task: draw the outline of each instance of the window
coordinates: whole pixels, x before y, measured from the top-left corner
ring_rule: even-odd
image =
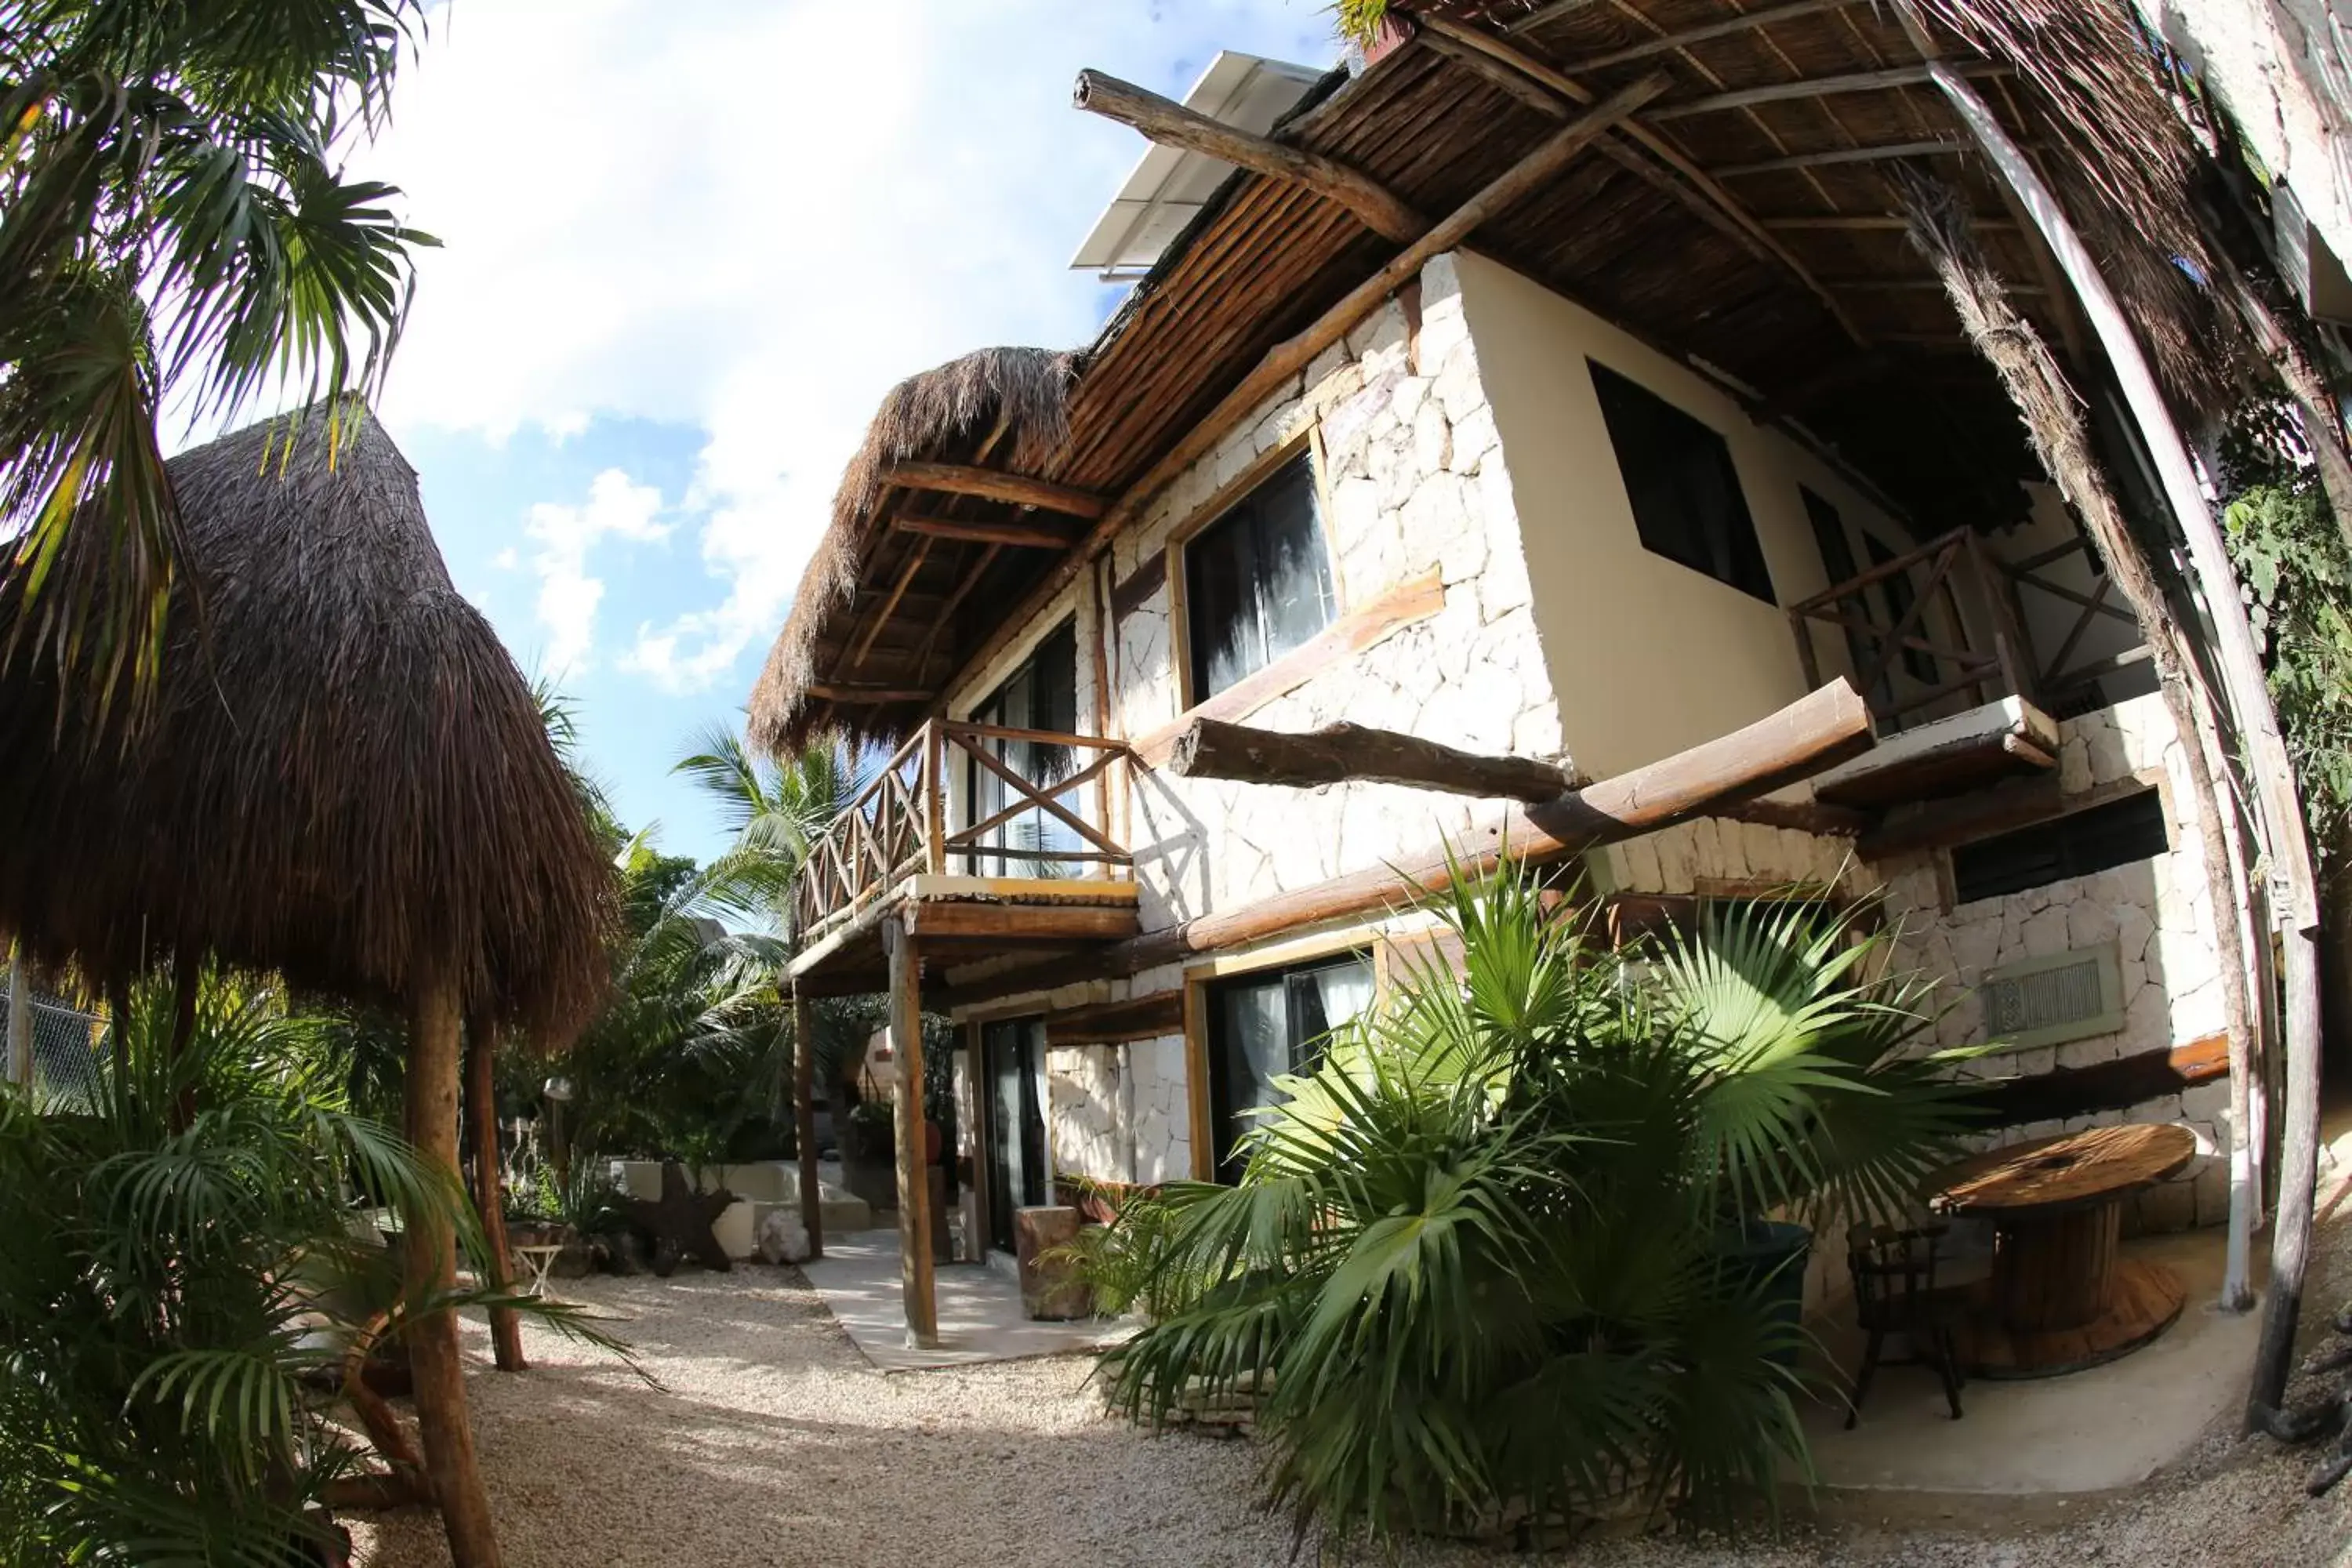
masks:
[[[1325,1036],[1366,1011],[1373,998],[1373,970],[1368,955],[1354,954],[1290,970],[1255,974],[1221,983],[1210,989],[1210,1094],[1218,1180],[1236,1182],[1245,1163],[1233,1152],[1240,1138],[1256,1121],[1249,1112],[1279,1102],[1276,1077],[1311,1071],[1320,1058]]]
[[[971,713],[973,722],[1004,728],[1074,734],[1077,732],[1076,643],[1074,622],[1066,622],[1041,640],[1027,660]],[[1046,851],[1079,849],[1078,837],[1069,826],[1041,808],[1033,806],[989,831],[982,838],[987,845],[1017,853],[974,856],[971,875],[1049,876],[1065,874],[1070,863],[1034,858]],[[1069,777],[1075,767],[1073,748],[1049,742],[992,737],[976,742],[1013,773],[1038,785],[1051,785]],[[1019,795],[1003,778],[976,762],[970,762],[967,773],[972,824],[984,822],[1015,802]],[[1083,816],[1081,804],[1066,798],[1060,803]]]
[[[1769,604],[1775,601],[1770,578],[1727,445],[1720,434],[1626,378],[1594,363],[1589,365],[1643,547]]]
[[[1045,1124],[1040,1089],[1045,1047],[1045,1020],[1035,1017],[983,1024],[982,1030],[982,1113],[987,1142],[989,1244],[1008,1254],[1015,1251],[1015,1210],[1048,1202]]]
[[[1960,847],[1952,851],[1956,899],[1960,904],[2000,896],[2153,858],[2168,850],[2168,837],[2158,793],[2151,790]]]
[[[1307,641],[1333,619],[1335,595],[1317,507],[1311,463],[1303,456],[1286,466],[1183,547],[1193,702],[1212,697]]]

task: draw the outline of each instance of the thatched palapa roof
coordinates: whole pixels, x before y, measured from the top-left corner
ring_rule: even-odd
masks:
[[[1557,132],[1566,112],[1559,90],[1463,40],[1465,27],[1592,100],[1663,70],[1672,87],[1534,195],[1482,223],[1467,243],[1714,376],[1765,419],[1831,448],[1896,504],[1923,539],[1959,524],[1998,528],[2022,515],[2019,480],[2042,478],[2004,391],[1968,342],[1932,271],[1907,244],[1889,172],[1912,161],[1959,191],[1990,258],[2044,339],[2069,354],[2090,350],[2051,265],[1925,68],[1929,54],[1959,68],[2043,171],[2127,299],[2173,395],[2200,413],[2227,402],[2247,352],[2194,281],[2210,274],[2184,196],[2198,153],[2125,0],[1633,0],[1570,7],[1538,0],[1423,0],[1393,8],[1406,39],[1354,79],[1311,96],[1275,138],[1350,167],[1424,216],[1449,214]],[[1132,510],[1134,486],[1279,343],[1341,300],[1398,250],[1336,203],[1289,181],[1237,171],[1166,252],[1092,345],[1066,395],[1066,437],[981,458]],[[1057,571],[1067,552],[940,539],[877,523],[890,510],[935,510],[935,495],[901,493],[835,508],[834,525],[754,698],[754,739],[791,746],[826,728],[884,740],[904,732]],[[942,421],[925,450],[975,448],[975,423]],[[903,432],[888,409],[851,476]]]
[[[280,972],[299,988],[395,1004],[425,975],[448,965],[469,1016],[495,1016],[545,1040],[564,1041],[602,998],[611,875],[521,676],[485,618],[456,590],[430,534],[414,471],[373,416],[354,403],[342,409],[331,454],[326,409],[255,426],[171,460],[168,469],[186,533],[153,717],[127,731],[97,732],[85,702],[61,706],[46,661],[17,657],[0,672],[0,928],[21,936],[45,964],[76,963],[100,984],[138,973],[164,955],[215,955],[232,964]],[[105,530],[89,527],[68,548],[103,550]],[[16,610],[0,601],[0,639]]]
[[[864,635],[856,611],[861,566],[888,528],[884,503],[894,498],[884,474],[893,463],[918,460],[987,463],[1013,473],[1035,472],[1066,436],[1066,400],[1078,356],[1039,348],[983,349],[907,379],[887,395],[837,488],[831,521],[752,694],[751,731],[753,743],[772,749],[798,747],[807,742],[824,701],[811,691],[845,666],[860,685],[879,686],[920,677],[936,644],[867,647],[860,658],[847,644]],[[940,516],[979,516],[1003,509],[978,497],[928,500],[924,510]],[[896,607],[909,613],[943,604],[938,584],[912,599],[903,594]],[[836,727],[856,738],[866,729],[854,713]]]

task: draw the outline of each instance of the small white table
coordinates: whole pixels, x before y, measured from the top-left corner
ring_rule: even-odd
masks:
[[[547,1281],[552,1264],[563,1249],[560,1244],[513,1245],[509,1249],[521,1262],[528,1275],[530,1293],[537,1295],[548,1295]]]

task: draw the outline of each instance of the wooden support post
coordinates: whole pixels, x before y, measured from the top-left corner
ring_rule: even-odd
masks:
[[[1324,155],[1254,134],[1219,121],[1131,83],[1089,69],[1079,72],[1072,95],[1075,107],[1131,127],[1157,143],[1201,153],[1267,177],[1299,185],[1348,209],[1381,237],[1406,244],[1428,229],[1427,222],[1406,203],[1361,173]]]
[[[2318,1013],[2316,877],[2292,762],[2281,733],[2241,590],[2216,519],[2205,500],[2192,459],[2127,320],[2061,205],[1986,104],[1951,66],[1929,61],[1933,79],[2029,212],[2075,291],[2140,429],[2179,524],[2216,635],[2213,656],[2246,761],[2282,918],[2285,985],[2286,1100],[2271,1279],[2249,1404],[2249,1425],[2257,1424],[2284,1399],[2305,1281],[2316,1180],[2321,1067]]]
[[[486,1239],[491,1286],[501,1293],[511,1291],[516,1279],[506,1225],[503,1172],[499,1157],[494,1067],[497,1030],[488,1020],[477,1019],[467,1027],[465,1049],[465,1114],[474,1171],[473,1199]],[[521,1343],[520,1317],[513,1307],[492,1307],[489,1315],[496,1366],[502,1372],[526,1372],[530,1366]]]
[[[443,1519],[454,1568],[499,1568],[502,1562],[468,1420],[456,1314],[445,1310],[427,1313],[405,1328],[426,1468]],[[460,1009],[456,984],[446,977],[421,980],[411,994],[410,1046],[405,1074],[405,1134],[425,1165],[455,1193],[463,1190],[457,1165]],[[403,1215],[402,1255],[407,1292],[412,1302],[447,1291],[454,1281],[453,1240],[446,1214],[430,1205],[422,1211]]]
[[[1530,758],[1474,753],[1395,731],[1343,722],[1302,733],[1277,732],[1208,718],[1195,718],[1186,723],[1172,743],[1165,771],[1177,775],[1306,787],[1351,781],[1386,783],[1468,795],[1538,803],[1555,799],[1581,784],[1555,764]]]
[[[815,1067],[814,1007],[794,986],[791,1005],[793,1037],[793,1100],[800,1215],[808,1236],[811,1259],[823,1257],[822,1194],[814,1104]],[[845,1109],[835,1110],[836,1136]]]
[[[2189,769],[2207,863],[2215,871],[2236,871],[2224,835],[2222,797],[2200,740],[2210,721],[2192,683],[2194,666],[2189,642],[2095,455],[2077,396],[2053,355],[2010,306],[1991,268],[1975,246],[1960,199],[1945,188],[1913,182],[1914,241],[1939,272],[1965,327],[2008,386],[2044,467],[2077,512],[2107,564],[2111,581],[2132,605],[2149,649],[2169,718],[2198,762]],[[2216,940],[2231,1044],[2233,1103],[2242,1103],[2253,1065],[2253,1038],[2248,998],[2246,957],[2234,919],[2217,922]],[[2221,1302],[2233,1310],[2252,1304],[2248,1273],[2252,1215],[2259,1200],[2245,1179],[2250,1169],[2243,1117],[2232,1117],[2232,1215]]]
[[[7,1080],[29,1089],[34,1082],[33,1034],[34,1002],[22,941],[12,945],[9,971],[9,1010],[6,1035]]]
[[[938,1338],[929,1211],[918,942],[895,918],[883,928],[889,963],[888,1030],[898,1084],[895,1115],[903,1296],[908,1346],[919,1349],[936,1349]]]

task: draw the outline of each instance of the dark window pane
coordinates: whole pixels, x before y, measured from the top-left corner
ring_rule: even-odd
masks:
[[[1717,432],[1639,385],[1595,363],[1589,364],[1642,542],[1647,549],[1769,603],[1775,602],[1772,585],[1727,444]]]
[[[971,714],[975,722],[1004,728],[1039,730],[1068,734],[1077,733],[1075,624],[1066,623],[1042,640],[1031,656]],[[1075,769],[1075,752],[1070,746],[1023,740],[986,738],[977,742],[1019,776],[1042,786],[1066,780]],[[1041,808],[1032,807],[983,836],[992,846],[1027,850],[1076,849],[1079,840],[1073,830]],[[973,822],[984,821],[1014,802],[1016,793],[1003,778],[976,763],[969,763],[967,774]],[[1064,875],[1074,863],[997,856],[974,858],[973,875]],[[1084,803],[1066,800],[1060,803],[1080,811]]]
[[[988,1084],[986,1105],[989,1169],[990,1244],[1003,1252],[1014,1249],[1014,1209],[1047,1202],[1045,1121],[1038,1094],[1039,1068],[1043,1054],[1044,1022],[1040,1017],[991,1023],[982,1027],[982,1069]]]
[[[1956,901],[1962,903],[2000,896],[2143,860],[2166,852],[2169,842],[2158,792],[2150,789],[2120,800],[1957,847],[1952,852]]]
[[[1248,1112],[1278,1102],[1277,1077],[1311,1072],[1319,1062],[1326,1035],[1368,1010],[1372,999],[1373,972],[1368,957],[1353,955],[1307,967],[1225,982],[1211,992],[1211,1103],[1217,1179],[1237,1181],[1246,1162],[1234,1156],[1237,1142],[1258,1121]]]
[[[1286,466],[1184,546],[1189,632],[1195,701],[1225,689],[1305,642],[1328,624],[1334,609],[1328,561],[1318,517],[1311,466],[1303,457]]]

